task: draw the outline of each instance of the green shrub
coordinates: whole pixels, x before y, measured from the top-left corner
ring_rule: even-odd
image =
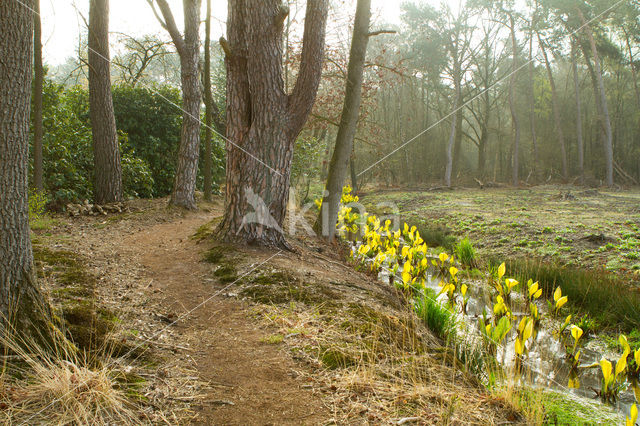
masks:
[[[154,184],[152,195],[158,197],[167,195],[171,192],[174,178],[177,154],[181,135],[182,112],[179,107],[182,103],[180,91],[174,87],[159,85],[154,86],[152,91],[145,87],[133,87],[122,85],[115,85],[112,90],[115,117],[118,130],[124,132],[128,135],[128,147],[133,155],[144,160],[150,169]]]

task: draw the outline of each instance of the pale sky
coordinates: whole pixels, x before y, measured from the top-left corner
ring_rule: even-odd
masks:
[[[79,13],[88,20],[89,0],[41,0],[41,17],[43,28],[42,38],[44,59],[47,64],[56,65],[64,62],[67,57],[76,56],[79,35],[82,31],[85,24]],[[110,33],[119,32],[134,36],[141,36],[147,34],[159,34],[163,38],[168,39],[168,34],[158,23],[151,9],[146,0],[110,0]],[[400,23],[400,0],[372,0],[372,12],[375,19],[391,23]],[[212,0],[213,21],[212,26],[212,39],[217,40],[225,31],[225,23],[227,12],[227,0]],[[181,28],[183,19],[181,0],[168,0],[172,8],[177,23]],[[351,15],[355,12],[355,0],[347,0],[346,3],[351,7],[345,12]],[[336,25],[345,25],[334,22],[328,29],[328,40],[332,40],[332,31],[337,31]],[[304,10],[301,6],[297,20],[302,21],[304,17]],[[206,8],[206,1],[202,1],[202,17],[204,17]],[[116,40],[118,35],[112,34],[111,39],[112,45]],[[293,5],[290,12],[295,12]]]

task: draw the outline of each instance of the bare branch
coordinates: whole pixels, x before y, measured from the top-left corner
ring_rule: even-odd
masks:
[[[383,34],[394,34],[398,33],[394,30],[379,30],[377,31],[370,32],[366,35],[369,37],[371,37]]]

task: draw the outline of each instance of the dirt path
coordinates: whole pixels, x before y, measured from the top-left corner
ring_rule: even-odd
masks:
[[[214,281],[210,265],[202,262],[203,247],[189,238],[204,223],[216,216],[217,212],[188,214],[184,218],[139,229],[135,233],[117,237],[115,244],[120,246],[143,266],[142,276],[151,282],[170,318],[180,318],[186,312],[194,310],[172,326],[174,333],[190,343],[189,353],[200,379],[210,383],[210,389],[197,410],[196,424],[319,424],[331,417],[320,398],[295,376],[295,363],[287,352],[261,341],[267,334],[249,314],[251,308],[245,303],[221,294],[202,304],[224,286]]]

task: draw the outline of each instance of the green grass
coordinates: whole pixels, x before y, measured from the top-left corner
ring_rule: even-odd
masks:
[[[599,326],[605,329],[627,332],[640,327],[640,293],[631,289],[609,272],[598,270],[590,270],[567,266],[558,265],[551,262],[545,262],[539,260],[513,259],[506,261],[507,275],[516,279],[521,282],[525,282],[529,279],[539,282],[546,298],[551,298],[556,287],[561,287],[563,295],[567,295],[569,300],[567,307],[577,313],[587,314],[596,321]]]
[[[439,337],[446,341],[455,333],[456,323],[454,315],[445,307],[439,304],[435,299],[435,292],[432,290],[427,290],[427,295],[420,297],[418,296],[415,301],[415,311],[418,316],[427,326],[431,330]]]
[[[476,258],[475,250],[472,244],[469,239],[466,237],[455,246],[455,255],[459,262],[465,266],[470,267],[474,267]]]
[[[401,222],[401,230],[404,226],[404,221],[410,227],[415,225],[421,237],[429,247],[441,247],[452,253],[456,245],[456,238],[452,235],[450,230],[443,226],[431,224],[419,219],[413,218],[408,218]]]

